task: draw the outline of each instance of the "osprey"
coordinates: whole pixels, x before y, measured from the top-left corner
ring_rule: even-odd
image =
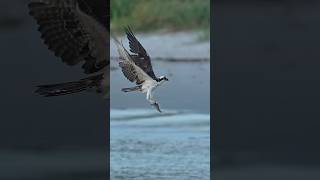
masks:
[[[88,14],[81,10],[77,0],[34,0],[29,3],[30,14],[38,23],[41,36],[48,48],[54,52],[56,56],[61,58],[66,64],[72,66],[81,63],[85,73],[89,76],[77,81],[46,85],[40,85],[35,92],[47,97],[50,96],[57,96],[80,92],[87,90],[93,90],[108,99],[109,95],[109,67],[110,62],[106,51],[109,46],[107,27],[105,26],[91,15]]]
[[[129,88],[123,88],[122,91],[125,92],[140,91],[138,92],[146,93],[146,98],[149,103],[153,106],[161,113],[161,111],[157,102],[153,97],[153,91],[164,82],[169,80],[164,76],[156,77],[153,70],[149,56],[144,48],[136,38],[129,27],[125,29],[129,43],[130,51],[134,54],[129,54],[129,52],[124,48],[123,44],[118,41],[115,37],[113,37],[119,54],[119,64],[125,77],[131,82],[135,82],[137,86]]]

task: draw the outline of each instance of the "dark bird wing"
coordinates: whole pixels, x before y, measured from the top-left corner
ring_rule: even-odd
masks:
[[[83,62],[82,67],[87,74],[98,72],[110,63],[107,59],[107,55],[106,48],[108,48],[107,31],[101,24],[92,17],[81,11],[76,0],[34,0],[29,3],[30,15],[34,17],[39,26],[39,30],[41,33],[41,37],[46,45],[54,52],[56,56],[61,57],[64,63],[72,66]]]
[[[114,39],[114,40],[116,44],[119,56],[119,65],[121,68],[124,75],[129,81],[134,82],[138,85],[142,83],[147,80],[152,80],[152,79],[141,67],[137,65],[132,57],[129,53],[119,41],[115,38]]]
[[[147,74],[156,81],[157,77],[155,75],[152,67],[150,58],[146,51],[139,41],[136,38],[130,28],[129,26],[127,29],[126,27],[126,34],[129,41],[129,43],[130,51],[135,54],[131,55],[131,56],[136,65],[137,65]]]

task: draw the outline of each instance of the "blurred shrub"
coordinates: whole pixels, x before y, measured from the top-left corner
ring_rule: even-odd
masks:
[[[159,29],[178,30],[201,29],[209,29],[210,17],[210,0],[111,0],[111,27],[113,31],[122,30],[124,26],[130,25],[136,30],[145,31]]]

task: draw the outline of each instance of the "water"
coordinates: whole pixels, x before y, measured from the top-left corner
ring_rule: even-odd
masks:
[[[199,179],[204,180],[209,179],[210,153],[210,138],[209,134],[210,126],[210,119],[209,114],[178,111],[173,111],[167,110],[163,115],[158,113],[152,109],[111,109],[111,139],[110,143],[111,147],[110,161],[111,165],[111,180],[124,179],[144,179],[148,180],[153,179]]]

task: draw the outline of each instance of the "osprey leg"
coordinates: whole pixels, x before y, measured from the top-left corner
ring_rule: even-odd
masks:
[[[150,104],[151,106],[155,107],[158,111],[159,112],[161,113],[162,111],[160,109],[159,105],[153,98],[152,94],[150,93],[152,93],[151,90],[148,90],[147,93],[146,98]]]
[[[138,86],[137,86],[129,88],[122,88],[121,90],[124,92],[129,92],[136,91],[140,91],[141,89],[141,85],[140,85]]]

